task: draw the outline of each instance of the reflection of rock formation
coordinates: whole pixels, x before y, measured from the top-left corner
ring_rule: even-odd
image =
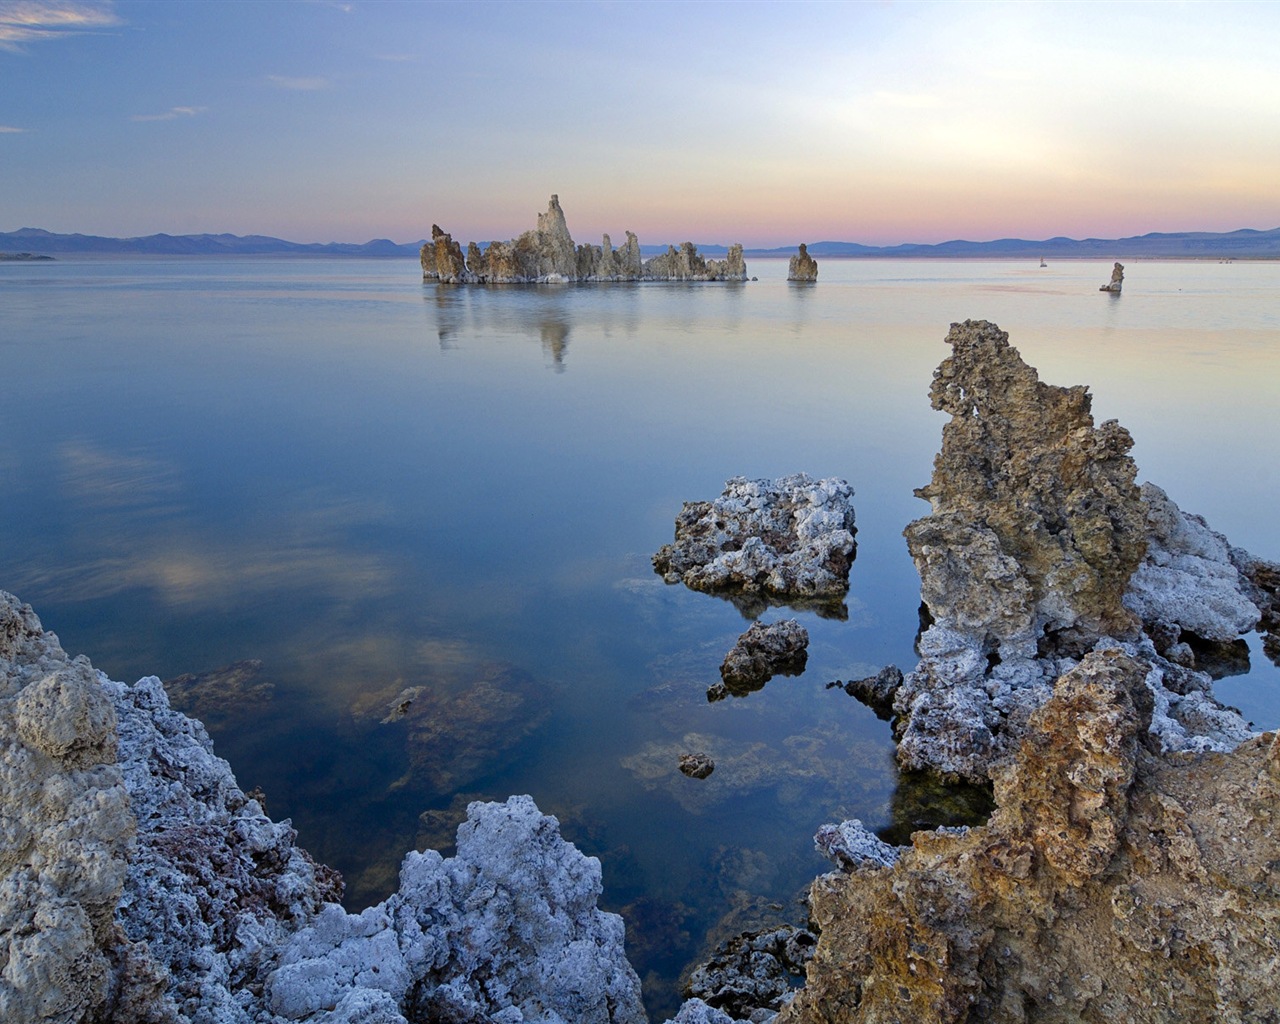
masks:
[[[808,632],[797,620],[790,619],[770,624],[755,622],[739,638],[722,663],[720,670],[723,683],[729,694],[741,696],[760,689],[775,675],[798,675],[803,672],[807,661]]]
[[[1231,639],[1258,616],[1247,612],[1246,582],[1231,565],[1225,544],[1209,545],[1206,528],[1185,519],[1157,489],[1138,491],[1128,433],[1113,421],[1093,426],[1087,389],[1045,386],[992,323],[970,321],[954,325],[947,339],[954,352],[937,370],[932,390],[933,406],[951,414],[931,483],[916,493],[930,500],[934,510],[905,529],[932,621],[918,641],[922,660],[895,696],[900,763],[980,779],[1017,742],[1028,715],[1047,698],[1053,679],[1101,641],[1121,641],[1150,661],[1158,707],[1154,726],[1171,748],[1230,747],[1249,734],[1242,719],[1211,700],[1211,680],[1163,657],[1151,638],[1141,633],[1139,618],[1157,623],[1175,644],[1183,630],[1218,641]],[[1171,589],[1176,579],[1186,584],[1181,598]]]
[[[1099,288],[1100,291],[1119,294],[1122,289],[1124,274],[1124,269],[1122,263],[1116,262],[1114,265],[1109,283]]]
[[[834,478],[816,481],[802,473],[774,480],[729,479],[721,496],[712,502],[686,502],[677,517],[674,543],[661,548],[653,557],[654,569],[669,583],[682,582],[689,588],[708,592],[767,597],[788,605],[809,601],[839,618],[856,549],[852,489],[845,481]]]
[[[564,370],[564,360],[567,349],[570,330],[569,324],[557,319],[548,319],[540,322],[539,327],[542,346],[544,350],[551,358],[556,369],[560,371]]]
[[[935,1022],[1114,1021],[1265,1020],[1280,1000],[1280,958],[1273,939],[1280,931],[1280,893],[1273,881],[1280,854],[1280,743],[1271,733],[1248,741],[1231,754],[1160,757],[1148,727],[1152,708],[1147,665],[1115,649],[1093,653],[1057,681],[1052,697],[1032,714],[1013,758],[995,773],[996,809],[986,826],[917,833],[892,864],[872,860],[817,879],[811,891],[812,913],[821,935],[803,987],[778,1024],[927,1020]]]
[[[806,244],[800,243],[797,255],[790,257],[787,280],[799,282],[816,282],[818,275],[818,265],[815,259],[809,255]]]
[[[459,244],[437,226],[433,226],[432,241],[424,244],[420,253],[424,280],[455,284],[474,283],[496,284],[541,282],[674,280],[683,281],[743,281],[748,279],[741,244],[731,246],[724,260],[705,259],[689,241],[647,261],[642,261],[638,238],[628,230],[624,247],[615,251],[608,234],[604,234],[601,246],[586,244],[575,247],[557,196],[552,194],[546,213],[538,215],[537,227],[508,242],[492,241],[482,250],[476,242],[469,243],[465,261]]]
[[[383,690],[362,695],[351,709],[357,721],[403,729],[410,763],[410,774],[402,782],[425,786],[438,793],[448,792],[491,772],[545,722],[550,713],[546,700],[548,691],[532,677],[511,666],[482,667],[462,684],[439,684],[404,687],[397,684]]]

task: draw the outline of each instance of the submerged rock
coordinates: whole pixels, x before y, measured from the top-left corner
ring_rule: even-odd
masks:
[[[82,658],[70,659],[27,606],[0,592],[0,1020],[36,1023],[271,1024],[306,1019],[335,1024],[403,1024],[407,1020],[643,1022],[638,979],[624,956],[622,919],[599,911],[600,865],[561,839],[556,821],[539,813],[530,797],[470,806],[453,859],[431,851],[406,856],[397,894],[356,916],[340,908],[341,880],[298,847],[289,822],[275,823],[240,788],[199,722],[171,709],[161,681],[151,676],[131,686],[110,681]]]
[[[806,243],[800,243],[798,253],[790,258],[787,279],[791,281],[804,282],[816,282],[818,274],[818,265],[816,260],[808,254]]]
[[[1124,266],[1120,263],[1115,261],[1110,280],[1107,284],[1099,288],[1100,291],[1114,293],[1121,293],[1124,274]]]
[[[795,620],[791,619],[770,624],[754,623],[739,638],[722,663],[720,670],[723,682],[729,693],[738,696],[761,689],[775,674],[796,675],[803,673],[807,661],[808,631]]]
[[[704,779],[711,775],[715,767],[714,761],[704,752],[680,754],[678,767],[681,773],[689,777],[697,779]]]
[[[1147,665],[1114,648],[1090,654],[1056,682],[1052,695],[1032,716],[1013,757],[995,773],[996,809],[986,826],[916,833],[895,857],[864,857],[814,882],[810,903],[819,938],[804,987],[778,1017],[779,1024],[905,1020],[1008,1023],[1034,1021],[1275,1021],[1280,1003],[1280,888],[1273,877],[1280,858],[1280,741],[1271,733],[1250,740],[1231,753],[1161,755],[1148,730],[1152,707]]]
[[[761,611],[770,599],[786,605],[812,607],[831,617],[844,617],[843,600],[848,590],[848,574],[856,552],[853,489],[847,482],[834,478],[815,480],[803,472],[771,481],[730,478],[721,496],[711,502],[686,502],[676,519],[674,543],[662,547],[653,557],[654,570],[669,583],[682,582],[691,589],[746,598],[749,611]]]
[[[552,194],[546,212],[537,216],[537,227],[510,241],[492,241],[483,249],[475,242],[469,243],[465,260],[460,245],[436,225],[432,231],[432,241],[424,244],[421,254],[424,281],[459,284],[561,283],[619,281],[746,281],[747,275],[741,244],[731,245],[724,260],[704,259],[690,241],[643,262],[637,237],[627,230],[625,246],[615,251],[608,233],[603,236],[602,245],[575,245],[557,196]]]

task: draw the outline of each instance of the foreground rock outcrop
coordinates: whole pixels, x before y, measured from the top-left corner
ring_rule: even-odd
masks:
[[[1004,1024],[1032,1022],[1275,1022],[1280,1013],[1280,742],[1273,733],[1252,738],[1230,753],[1165,753],[1149,728],[1153,707],[1148,664],[1114,648],[1092,653],[1057,681],[1052,696],[1031,715],[1015,754],[994,773],[996,809],[986,826],[915,833],[909,846],[887,857],[856,822],[846,823],[841,871],[821,877],[811,889],[812,915],[821,933],[805,986],[778,1018],[779,1024],[914,1021]]]
[[[475,242],[469,243],[464,258],[461,245],[437,225],[432,225],[432,240],[423,244],[420,257],[424,280],[450,284],[566,283],[573,282],[643,281],[746,281],[747,273],[741,244],[730,245],[725,260],[704,259],[690,241],[646,261],[642,260],[638,238],[628,230],[623,248],[615,250],[607,233],[599,246],[574,244],[557,195],[552,195],[546,212],[537,216],[537,227],[510,241],[492,241],[483,249]]]
[[[272,1024],[301,1020],[340,1024],[400,1024],[421,1021],[643,1022],[639,981],[624,955],[622,920],[597,910],[601,866],[561,839],[555,819],[540,814],[529,797],[513,797],[504,804],[472,804],[458,835],[457,856],[410,852],[402,866],[398,893],[356,916],[340,908],[341,880],[298,847],[289,822],[273,822],[239,789],[228,765],[216,756],[201,724],[171,709],[161,682],[152,676],[130,686],[108,680],[83,658],[70,659],[27,606],[0,592],[0,1020],[37,1024],[187,1024]]]
[[[802,472],[771,481],[733,477],[714,501],[685,502],[676,519],[674,543],[662,547],[653,557],[654,570],[669,583],[682,582],[692,589],[726,596],[752,618],[772,603],[812,608],[829,617],[844,618],[843,599],[848,590],[848,574],[856,552],[853,489],[847,482],[834,478],[815,480]]]
[[[787,277],[788,281],[805,282],[816,282],[818,275],[818,263],[808,252],[806,244],[801,242],[798,249],[798,253],[790,258]]]
[[[1054,680],[1100,644],[1121,645],[1150,664],[1149,680],[1157,705],[1153,726],[1169,749],[1229,749],[1252,734],[1239,715],[1212,700],[1212,678],[1194,669],[1189,651],[1178,646],[1186,634],[1217,642],[1233,639],[1259,622],[1255,588],[1236,566],[1238,556],[1200,520],[1186,516],[1157,488],[1138,488],[1129,434],[1113,420],[1094,425],[1087,388],[1044,385],[993,323],[970,321],[952,325],[947,341],[953,352],[936,371],[931,392],[934,407],[950,414],[931,482],[916,493],[931,502],[932,512],[903,531],[922,582],[922,599],[931,620],[917,642],[921,660],[893,696],[899,761],[906,768],[924,768],[980,780],[1020,742],[1028,716],[1048,698]]]

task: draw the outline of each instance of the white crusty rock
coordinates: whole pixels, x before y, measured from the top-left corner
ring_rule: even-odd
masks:
[[[831,823],[820,826],[814,838],[815,848],[846,871],[868,867],[891,867],[899,857],[900,849],[884,842],[867,829],[859,819],[848,819],[837,824]]]
[[[116,715],[87,660],[68,658],[51,635],[45,634],[31,608],[0,591],[0,1020],[38,1024],[76,1024],[101,1009],[116,988],[119,965],[129,959],[128,943],[114,925],[113,914],[123,889],[135,828],[120,768],[116,765]]]
[[[741,244],[731,245],[724,260],[704,259],[690,241],[643,262],[637,237],[627,230],[625,246],[615,251],[607,233],[599,246],[589,244],[575,245],[557,195],[552,195],[546,212],[538,215],[537,227],[510,241],[493,241],[483,248],[475,242],[469,242],[464,260],[461,245],[433,224],[432,241],[424,244],[420,256],[424,280],[450,284],[559,283],[621,281],[746,281],[747,273]]]
[[[1213,531],[1202,517],[1182,512],[1161,488],[1146,482],[1140,488],[1149,526],[1146,555],[1132,576],[1124,598],[1125,605],[1142,619],[1148,633],[1159,625],[1211,641],[1227,642],[1253,630],[1261,618],[1259,607],[1244,593],[1248,585],[1232,558],[1231,548],[1225,537]]]
[[[335,872],[317,864],[298,846],[289,822],[274,822],[239,787],[200,723],[171,709],[160,681],[150,676],[132,686],[110,681],[82,658],[70,660],[28,607],[0,591],[0,1020],[34,1024],[274,1024],[301,1019],[326,1024],[396,1024],[424,1020],[558,1024],[644,1021],[638,979],[624,956],[622,918],[597,910],[601,865],[561,839],[556,819],[541,815],[528,796],[502,804],[472,804],[453,859],[431,851],[406,856],[397,894],[356,916],[336,904],[342,886]]]
[[[674,543],[662,547],[653,557],[654,569],[669,583],[682,582],[692,589],[713,593],[740,594],[758,612],[769,603],[818,605],[819,610],[839,609],[848,588],[848,573],[856,552],[853,489],[846,481],[834,478],[815,480],[802,472],[775,480],[732,478],[715,501],[685,502],[676,519]]]

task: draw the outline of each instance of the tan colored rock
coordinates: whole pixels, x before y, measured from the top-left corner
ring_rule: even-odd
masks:
[[[816,282],[818,275],[818,265],[816,260],[809,254],[805,243],[800,243],[797,255],[791,257],[789,262],[788,281],[807,282]]]
[[[1124,266],[1117,261],[1114,265],[1109,283],[1099,288],[1100,291],[1119,294],[1122,290],[1124,274]]]
[[[1052,697],[1034,713],[1016,755],[995,774],[996,810],[986,826],[916,833],[892,864],[876,858],[816,880],[811,892],[812,915],[821,935],[805,987],[779,1018],[779,1024],[914,1021],[1004,1024],[1039,1022],[1247,1022],[1280,1020],[1280,860],[1280,743],[1272,733],[1248,741],[1231,753],[1158,755],[1148,748],[1148,665],[1115,649],[1089,655],[1056,683]]]

